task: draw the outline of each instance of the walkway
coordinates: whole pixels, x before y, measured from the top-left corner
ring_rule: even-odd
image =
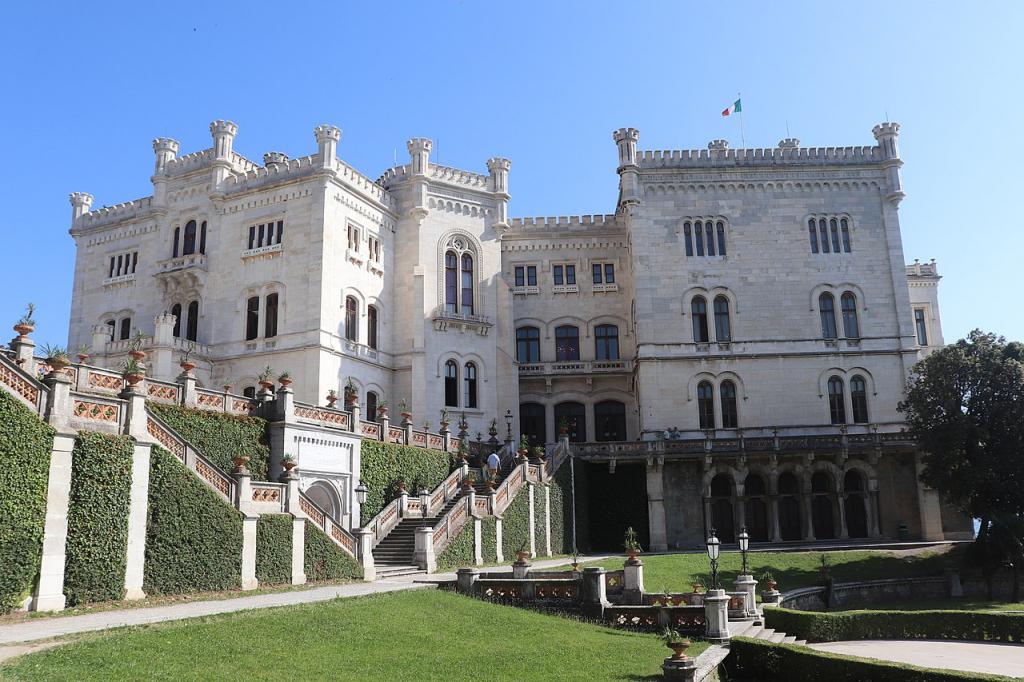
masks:
[[[997,643],[963,642],[944,640],[864,640],[809,644],[810,648],[826,652],[892,661],[926,667],[1018,677],[1024,676],[1024,645]]]

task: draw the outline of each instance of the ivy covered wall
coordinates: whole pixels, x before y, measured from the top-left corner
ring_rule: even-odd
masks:
[[[211,490],[170,453],[154,446],[151,461],[145,567],[144,590],[149,595],[232,589],[240,587],[242,543],[242,519],[241,514]]]
[[[78,434],[72,455],[72,470],[68,517],[64,590],[69,605],[121,599],[123,595],[127,547],[128,515],[130,499],[133,440],[126,436],[115,436],[83,431]]]
[[[474,524],[470,519],[451,542],[436,558],[438,571],[450,571],[462,567],[470,567],[475,565],[475,547]]]
[[[247,466],[254,480],[267,480],[269,449],[266,432],[266,420],[256,417],[230,415],[151,402],[147,404],[148,408],[181,436],[197,448],[225,473],[234,469],[232,458],[238,454],[245,454],[251,458]]]
[[[44,525],[49,466],[55,431],[28,408],[5,391],[0,391],[0,504],[0,613],[5,613],[17,606],[30,594],[39,570]]]
[[[346,579],[362,579],[362,568],[356,560],[342,550],[321,530],[307,521],[305,525],[305,542],[304,569],[308,581],[316,581]]]
[[[398,493],[398,480],[404,480],[410,493],[415,494],[421,486],[431,490],[441,483],[452,470],[455,460],[451,454],[440,451],[380,442],[364,439],[361,446],[361,477],[368,488],[367,499],[362,511],[362,518],[368,521],[378,514]]]
[[[481,529],[482,533],[481,544],[481,552],[484,564],[492,564],[497,562],[496,527],[496,519],[493,517],[487,517],[481,520]]]
[[[530,547],[528,485],[523,485],[516,497],[503,514],[503,555],[509,561],[514,561],[517,550],[529,551]]]
[[[293,517],[289,514],[264,514],[259,517],[257,523],[256,562],[256,576],[260,584],[279,584],[291,582],[292,536]]]

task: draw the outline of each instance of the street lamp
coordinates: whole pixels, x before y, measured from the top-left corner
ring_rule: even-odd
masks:
[[[742,575],[748,575],[747,560],[747,554],[749,546],[749,536],[745,526],[743,526],[738,536],[739,547],[742,559]]]
[[[360,507],[360,524],[362,524],[362,508],[367,498],[368,493],[368,489],[364,482],[361,479],[355,489],[356,499]]]
[[[708,555],[710,560],[711,570],[711,589],[719,590],[718,575],[718,563],[720,547],[720,540],[717,538],[715,529],[711,527],[709,536],[706,542]]]
[[[511,428],[513,420],[513,415],[510,408],[506,410],[505,419],[507,426],[507,442],[512,442],[512,435]]]

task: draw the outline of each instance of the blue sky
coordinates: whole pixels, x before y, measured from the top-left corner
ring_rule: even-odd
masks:
[[[438,162],[486,173],[485,159],[496,154],[511,158],[512,215],[555,215],[612,212],[616,194],[615,151],[610,132],[620,126],[638,127],[643,149],[700,148],[720,136],[740,147],[738,125],[718,114],[742,91],[747,146],[774,146],[787,132],[812,146],[872,144],[871,127],[887,117],[900,123],[906,197],[900,210],[906,257],[939,260],[943,325],[948,342],[977,327],[1024,340],[1024,317],[1013,304],[1022,290],[1024,231],[1015,201],[1024,149],[1021,127],[1024,3],[856,2],[599,3],[595,2],[427,2],[423,3],[244,3],[109,3],[97,8],[75,3],[18,3],[7,6],[0,31],[6,59],[0,78],[5,104],[0,115],[0,190],[5,198],[0,227],[5,235],[0,320],[12,324],[28,299],[38,304],[39,341],[65,342],[75,246],[68,235],[69,191],[89,191],[99,207],[151,194],[152,138],[165,135],[182,141],[182,154],[210,146],[208,121],[228,117],[240,126],[235,149],[257,161],[270,149],[303,156],[315,149],[312,127],[325,121],[342,127],[341,157],[374,178],[404,152],[407,137],[432,137]]]

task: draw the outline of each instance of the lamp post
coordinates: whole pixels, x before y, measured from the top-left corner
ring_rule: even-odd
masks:
[[[512,442],[512,436],[511,427],[513,420],[513,415],[510,408],[506,410],[505,418],[507,429],[507,442]]]
[[[741,553],[742,565],[742,570],[741,572],[744,576],[748,574],[747,556],[749,545],[749,536],[745,526],[743,526],[738,536],[739,548]]]
[[[715,590],[720,589],[718,579],[718,563],[720,548],[720,541],[717,537],[715,529],[711,527],[709,536],[706,542],[708,555],[710,560],[711,572],[711,589]]]
[[[362,507],[366,500],[368,493],[368,488],[361,479],[355,489],[356,499],[360,507],[360,525],[362,525]]]

